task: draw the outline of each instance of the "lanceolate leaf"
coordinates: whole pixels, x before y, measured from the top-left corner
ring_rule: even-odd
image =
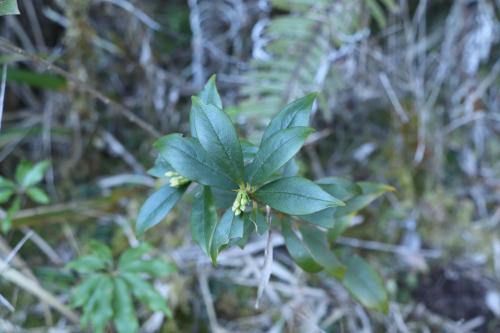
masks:
[[[38,163],[33,166],[27,162],[22,162],[18,167],[16,171],[16,178],[19,183],[25,188],[27,188],[34,185],[42,180],[45,173],[49,166],[49,161],[43,161]]]
[[[146,254],[152,250],[151,246],[149,244],[145,243],[141,243],[140,245],[134,248],[130,248],[123,252],[123,253],[120,257],[118,263],[118,268],[121,270],[128,265],[134,262],[135,261],[139,260]]]
[[[171,318],[171,312],[166,303],[164,299],[153,287],[136,274],[130,273],[124,273],[119,276],[126,282],[129,289],[137,299],[144,303],[153,311],[161,311]]]
[[[243,156],[241,146],[235,129],[229,116],[220,109],[212,105],[204,104],[198,98],[193,97],[192,101],[191,120],[197,134],[197,138],[202,146],[214,160],[216,160],[220,166],[224,168],[231,177],[234,182],[239,183],[243,180]]]
[[[362,194],[362,189],[359,185],[352,181],[348,179],[336,177],[328,177],[320,179],[316,182],[320,187],[333,196],[339,199],[339,200],[346,201],[354,197],[354,196]]]
[[[200,100],[205,104],[213,105],[220,109],[222,109],[222,102],[216,86],[216,76],[215,74],[210,77],[210,78],[199,95]]]
[[[309,126],[310,115],[314,101],[317,95],[316,93],[312,93],[290,103],[273,118],[263,134],[262,143],[274,134],[281,130],[293,127],[305,127]]]
[[[112,302],[114,286],[111,277],[102,274],[96,287],[92,292],[91,296],[87,301],[84,307],[84,314],[82,317],[82,326],[87,327],[89,322],[89,320],[93,328],[93,332],[99,333],[103,333],[107,323],[113,317]]]
[[[162,178],[166,177],[166,172],[171,171],[173,171],[173,169],[168,162],[165,161],[160,155],[156,158],[155,162],[154,167],[148,170],[148,174],[158,178]]]
[[[158,149],[161,155],[178,173],[187,178],[203,185],[212,186],[224,189],[232,190],[238,187],[231,178],[227,171],[220,167],[203,148],[197,140],[192,138],[184,138],[179,134],[171,134],[161,138],[155,142],[155,148]]]
[[[292,230],[289,219],[285,219],[282,223],[282,229],[283,235],[285,239],[285,244],[289,253],[293,259],[301,268],[307,272],[315,273],[321,271],[323,268],[316,262],[312,256],[309,251],[295,234]]]
[[[328,208],[311,214],[296,216],[300,219],[324,228],[329,228],[327,229],[334,227],[335,224],[334,215],[337,208],[335,207],[331,207],[333,208]]]
[[[215,208],[211,191],[209,187],[204,187],[200,197],[196,198],[192,209],[190,221],[192,236],[195,242],[198,243],[206,254],[210,256],[210,247],[217,223],[217,213]]]
[[[364,260],[358,256],[354,255],[343,259],[343,263],[347,266],[347,270],[342,281],[342,283],[347,290],[363,305],[368,308],[384,312],[388,312],[388,296],[382,279],[378,273]]]
[[[264,203],[281,212],[292,215],[302,215],[311,214],[331,207],[343,205],[343,202],[335,198],[323,190],[317,185],[311,181],[300,177],[288,177],[276,180],[263,186],[255,192],[255,197]]]
[[[246,173],[246,179],[252,184],[257,185],[262,183],[269,179],[272,175],[288,162],[300,149],[308,136],[312,131],[312,129],[305,127],[296,127],[277,131],[274,135],[263,141],[252,163],[247,168]]]
[[[47,204],[51,201],[50,200],[48,196],[41,188],[33,186],[34,187],[31,187],[26,190],[26,194],[35,202],[41,204]]]
[[[81,306],[85,304],[95,290],[103,275],[95,273],[86,279],[76,287],[72,290],[71,299],[71,306],[76,308]]]
[[[118,333],[137,333],[139,326],[138,321],[136,315],[132,298],[129,288],[125,282],[125,281],[118,277],[114,279],[114,293],[113,298],[114,324],[116,329]]]
[[[178,188],[172,187],[167,184],[151,195],[144,203],[139,212],[136,225],[136,230],[140,233],[160,223],[180,199],[188,186],[183,186]]]
[[[120,271],[132,273],[142,273],[147,274],[153,277],[164,277],[175,271],[175,266],[164,261],[155,259],[151,259],[149,260],[139,260],[133,261],[126,265],[120,267]]]
[[[210,254],[212,262],[215,266],[217,257],[221,249],[228,245],[232,237],[233,238],[241,238],[243,235],[243,221],[241,216],[235,216],[233,211],[229,208],[224,214],[219,222],[216,227],[210,247]]]
[[[331,250],[328,245],[325,233],[311,226],[302,225],[300,228],[304,243],[307,248],[316,262],[320,264],[328,273],[337,278],[343,278],[346,269]]]
[[[390,186],[366,182],[357,182],[361,189],[361,194],[354,197],[347,201],[345,206],[337,209],[335,213],[335,217],[341,217],[352,213],[358,211],[368,205],[373,201],[386,192],[395,190]]]

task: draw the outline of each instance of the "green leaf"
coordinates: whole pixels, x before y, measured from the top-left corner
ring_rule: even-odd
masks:
[[[332,208],[328,208],[311,214],[296,216],[302,220],[324,228],[330,229],[330,228],[334,227],[335,224],[334,215],[337,208],[336,207]]]
[[[236,191],[219,189],[214,187],[215,188],[211,188],[214,199],[214,202],[217,207],[217,208],[221,208],[225,209],[229,207],[231,207],[235,200],[237,193]]]
[[[16,196],[11,205],[7,210],[6,216],[5,217],[2,221],[2,230],[5,234],[11,228],[12,224],[12,219],[15,213],[19,211],[21,203],[20,197]]]
[[[229,174],[215,162],[196,139],[190,138],[184,138],[179,134],[171,134],[161,138],[155,142],[155,148],[159,150],[161,155],[178,173],[187,178],[203,185],[216,187],[224,189],[231,190],[238,188],[238,185],[234,183]]]
[[[235,183],[240,183],[243,179],[243,158],[242,149],[236,131],[230,118],[225,112],[215,106],[202,103],[197,97],[192,97],[191,122],[197,134],[197,137],[201,145],[206,151],[221,167],[225,169]]]
[[[104,275],[100,275],[96,287],[91,291],[91,295],[85,303],[83,310],[83,315],[81,319],[81,323],[83,327],[87,327],[90,321],[93,328],[93,332],[99,333],[103,333],[107,324],[113,316],[112,304],[113,292],[114,286],[111,277]]]
[[[245,164],[246,164],[252,161],[257,153],[259,149],[260,148],[247,140],[241,139],[240,144],[242,148],[243,155]]]
[[[343,259],[344,264],[347,266],[347,270],[342,281],[341,281],[344,286],[352,295],[356,299],[367,308],[376,310],[387,313],[389,304],[388,303],[388,296],[382,279],[378,273],[364,260],[358,256],[354,255]]]
[[[16,184],[13,182],[5,178],[0,176],[0,188],[16,189]]]
[[[247,168],[246,178],[250,183],[255,185],[260,184],[266,181],[277,171],[289,161],[300,149],[308,136],[313,130],[307,127],[295,127],[287,129],[281,130],[262,142],[261,146],[252,163]]]
[[[337,218],[335,219],[335,223],[333,228],[329,230],[328,231],[328,240],[333,243],[334,242],[351,226],[351,221],[352,217],[350,216],[343,216],[345,217]]]
[[[357,185],[359,185],[361,189],[361,195],[354,196],[354,197],[347,201],[345,207],[340,207],[336,210],[335,215],[336,218],[340,217],[345,216],[358,211],[370,204],[373,201],[386,192],[395,190],[390,186],[366,182],[358,182]]]
[[[362,193],[362,189],[359,185],[352,181],[344,178],[334,177],[328,177],[320,179],[316,182],[321,188],[333,196],[339,199],[339,200],[346,201]]]
[[[169,171],[173,171],[172,167],[162,156],[158,156],[155,161],[153,168],[152,168],[147,171],[150,175],[158,178],[162,178],[166,177],[165,173]]]
[[[151,259],[149,260],[141,260],[133,261],[126,265],[119,267],[120,271],[132,273],[142,273],[147,274],[153,277],[157,277],[158,278],[167,276],[171,273],[177,271],[174,265],[164,261],[160,260]]]
[[[85,279],[72,290],[71,297],[71,306],[75,308],[80,307],[87,303],[92,294],[95,290],[100,281],[103,276],[102,274],[93,274]]]
[[[49,161],[45,160],[35,164],[33,167],[31,163],[24,161],[20,163],[16,169],[16,179],[20,185],[26,188],[30,187],[38,183],[42,180],[45,173],[49,166]]]
[[[343,202],[335,198],[323,190],[318,185],[307,179],[299,177],[288,177],[276,180],[263,186],[255,192],[255,197],[264,203],[281,212],[292,215],[302,215],[311,214],[335,206],[343,205]]]
[[[267,127],[263,135],[262,142],[263,142],[269,138],[274,134],[282,130],[293,127],[305,127],[309,126],[309,121],[310,115],[314,101],[317,97],[317,93],[311,93],[290,103],[273,118]]]
[[[153,311],[160,311],[169,317],[172,316],[171,312],[162,296],[148,283],[136,274],[130,273],[123,273],[119,276],[125,281],[135,297],[139,300],[145,304]]]
[[[241,216],[235,216],[233,211],[229,208],[224,214],[219,222],[216,227],[210,247],[210,256],[214,265],[216,264],[217,258],[218,255],[223,248],[229,244],[231,238],[241,238],[243,235],[243,220]]]
[[[139,330],[139,325],[136,314],[134,308],[133,300],[128,287],[125,281],[118,277],[114,279],[114,292],[113,299],[114,325],[118,333],[135,333]]]
[[[127,249],[127,250],[122,253],[119,259],[118,264],[118,268],[121,269],[126,266],[135,261],[139,260],[146,254],[152,251],[152,247],[148,244],[146,243],[142,243],[136,247]]]
[[[182,186],[178,188],[172,187],[168,184],[162,187],[151,195],[143,204],[139,212],[136,224],[136,229],[139,234],[150,228],[160,223],[180,199],[187,188],[187,186]]]
[[[87,255],[79,258],[70,262],[66,266],[67,268],[75,270],[80,273],[89,273],[99,271],[105,269],[109,264],[104,260],[95,255]]]
[[[13,194],[14,194],[14,190],[9,188],[1,188],[0,186],[0,204],[2,204],[8,201]]]
[[[210,255],[211,244],[217,223],[217,213],[215,208],[211,191],[209,187],[204,187],[201,193],[194,203],[191,214],[190,223],[193,240],[200,245],[204,252],[208,255]]]
[[[0,3],[0,16],[9,15],[16,15],[20,14],[17,3],[17,0],[1,0]]]
[[[113,263],[113,258],[111,250],[108,246],[101,242],[93,240],[90,240],[88,244],[89,244],[90,251],[91,253],[111,266]]]
[[[307,248],[304,245],[293,231],[291,227],[291,222],[288,218],[282,221],[282,229],[283,235],[285,239],[285,244],[288,251],[293,260],[297,263],[297,265],[307,272],[315,273],[320,271],[323,269],[314,259]]]
[[[329,273],[336,278],[339,279],[343,278],[346,268],[338,259],[329,247],[327,241],[326,234],[318,229],[311,226],[301,225],[299,229],[303,238],[303,242],[313,258],[320,265]]]
[[[67,80],[59,75],[55,75],[50,73],[39,73],[32,70],[19,68],[12,68],[12,67],[8,69],[7,78],[7,82],[14,82],[27,85],[32,87],[44,89],[49,90],[61,91],[67,88]],[[0,73],[2,73],[1,69]]]
[[[199,95],[200,100],[205,104],[213,105],[214,106],[220,109],[222,109],[222,102],[216,86],[216,76],[215,74],[210,77],[210,78]]]
[[[35,202],[41,204],[47,204],[51,201],[50,200],[48,196],[41,188],[37,187],[30,187],[26,190],[26,194]]]

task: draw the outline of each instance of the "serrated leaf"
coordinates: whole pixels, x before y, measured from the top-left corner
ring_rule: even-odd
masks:
[[[203,185],[216,187],[224,189],[231,190],[238,188],[238,185],[234,183],[229,174],[215,162],[196,139],[183,137],[179,134],[171,134],[161,138],[155,142],[155,148],[158,149],[161,155],[178,173],[187,178]]]
[[[136,298],[145,304],[153,311],[160,311],[169,317],[172,316],[171,312],[162,296],[148,283],[136,274],[130,273],[122,273],[120,276],[127,284],[134,296]]]
[[[196,198],[192,209],[190,221],[191,231],[193,239],[203,250],[208,255],[210,255],[210,247],[217,223],[217,214],[213,200],[213,196],[209,187],[204,187],[200,195]]]
[[[140,260],[143,256],[151,251],[152,251],[152,247],[148,244],[146,243],[142,243],[136,247],[125,250],[121,255],[118,261],[118,268],[121,269],[127,265],[135,261]]]
[[[309,126],[310,115],[314,101],[317,97],[317,93],[311,93],[290,103],[281,110],[271,121],[267,127],[263,135],[262,142],[263,142],[279,131],[282,130],[293,127],[305,127]]]
[[[234,182],[239,184],[243,179],[243,156],[241,147],[236,130],[229,116],[220,109],[212,105],[204,104],[196,97],[192,97],[191,121],[192,125],[195,129],[199,142],[206,151],[231,177]]]
[[[139,324],[137,318],[134,308],[133,300],[128,287],[124,280],[118,277],[113,280],[114,284],[113,307],[114,316],[113,317],[114,325],[118,333],[133,333],[137,332],[139,328]]]
[[[291,222],[289,219],[285,219],[282,223],[282,230],[288,252],[294,261],[300,267],[307,272],[315,273],[320,271],[323,269],[322,266],[317,263],[312,256],[309,251],[293,231],[291,227]]]
[[[1,0],[0,3],[0,16],[9,15],[16,15],[20,14],[17,3],[17,0]]]
[[[255,193],[255,197],[260,201],[278,211],[292,215],[302,215],[311,214],[335,206],[343,205],[343,202],[335,198],[320,188],[318,185],[307,179],[299,177],[288,177],[273,181],[259,188]]]
[[[76,308],[82,306],[87,303],[93,292],[96,288],[103,274],[93,274],[85,279],[72,290],[71,295],[71,306]]]
[[[87,255],[79,258],[70,262],[66,266],[67,268],[75,270],[80,273],[89,273],[99,271],[105,269],[109,264],[104,260],[95,255]]]
[[[140,210],[137,218],[136,227],[137,232],[141,233],[150,228],[156,225],[162,221],[180,199],[187,188],[187,185],[176,188],[168,184],[165,185],[155,192],[145,201]]]
[[[125,265],[120,266],[119,269],[120,271],[132,273],[144,273],[157,278],[164,277],[168,275],[176,270],[174,265],[161,260],[153,259],[147,260],[136,260],[129,263]]]
[[[51,201],[50,200],[48,196],[41,188],[37,187],[31,187],[26,190],[26,193],[30,199],[31,199],[35,202],[41,204],[47,204]]]
[[[216,265],[217,257],[221,250],[230,243],[231,238],[241,238],[243,235],[243,220],[241,216],[235,216],[233,211],[229,208],[224,214],[215,229],[212,241],[210,245],[210,256],[213,264]]]
[[[267,139],[263,141],[253,161],[246,169],[246,178],[248,182],[254,185],[260,184],[266,181],[277,171],[296,155],[302,146],[308,136],[313,130],[307,127],[295,127],[278,131]]]
[[[302,235],[304,244],[315,261],[325,269],[329,273],[336,278],[339,279],[343,278],[346,268],[338,259],[329,247],[327,241],[326,234],[316,228],[311,226],[301,225],[299,229]]]
[[[20,185],[26,188],[30,187],[40,182],[43,178],[43,177],[49,166],[49,161],[45,160],[37,163],[32,166],[31,163],[24,161],[20,163],[16,169],[16,179]]]
[[[347,270],[342,281],[341,281],[344,286],[351,294],[351,295],[367,308],[387,313],[388,309],[388,296],[382,279],[378,273],[372,268],[373,267],[360,257],[355,255],[345,257],[342,262],[346,265]]]
[[[91,296],[86,302],[83,311],[84,313],[81,319],[83,327],[87,327],[90,322],[93,328],[93,332],[99,333],[103,333],[107,324],[113,316],[112,303],[114,285],[111,278],[105,275],[100,275],[98,284],[92,292]]]
[[[346,201],[346,205],[344,207],[340,207],[336,210],[335,215],[336,218],[342,217],[358,211],[370,204],[373,201],[386,192],[395,190],[391,187],[386,185],[366,182],[358,182],[357,185],[359,185],[361,189],[361,194],[357,195]]]

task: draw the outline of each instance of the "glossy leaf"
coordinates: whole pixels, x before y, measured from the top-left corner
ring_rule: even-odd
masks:
[[[303,242],[313,258],[320,265],[329,273],[336,278],[343,278],[346,268],[337,258],[328,245],[325,233],[312,226],[301,225],[299,228],[303,238]]]
[[[136,230],[140,233],[156,225],[162,221],[180,199],[187,188],[187,186],[182,186],[178,188],[172,187],[168,184],[162,187],[151,195],[144,203],[141,208],[138,215],[136,225]]]
[[[178,173],[187,178],[203,185],[216,187],[229,190],[236,189],[238,186],[231,178],[227,171],[215,162],[196,139],[183,137],[179,134],[171,134],[161,138],[155,142],[155,148],[158,149],[161,155]]]
[[[196,198],[192,209],[190,221],[192,236],[194,241],[200,245],[204,252],[208,255],[210,255],[210,247],[217,223],[217,214],[213,200],[213,196],[209,187],[204,187],[198,198]]]
[[[315,182],[321,187],[321,188],[333,196],[339,199],[339,200],[346,201],[354,197],[354,196],[362,194],[362,189],[359,185],[352,181],[344,178],[334,177],[326,177],[328,178],[323,178]]]
[[[250,183],[255,185],[263,183],[295,156],[302,146],[308,136],[313,130],[307,127],[296,127],[287,129],[280,130],[267,139],[263,141],[252,163],[247,167],[246,174],[246,178]]]
[[[48,196],[41,188],[37,187],[33,186],[35,187],[31,187],[26,190],[26,193],[30,199],[39,204],[47,204],[51,201],[50,200]]]
[[[395,190],[390,186],[366,182],[357,182],[361,189],[361,194],[355,196],[346,202],[346,205],[337,209],[335,213],[335,217],[341,217],[356,212],[370,204],[373,201],[386,192]]]
[[[213,105],[220,109],[222,109],[222,102],[216,86],[216,76],[214,73],[207,82],[202,90],[199,95],[200,100],[204,103],[207,104]]]
[[[377,310],[386,313],[388,310],[388,296],[382,279],[378,273],[364,260],[358,256],[354,255],[343,259],[343,263],[347,266],[347,270],[342,281],[342,283],[347,290],[362,304],[367,308]]]
[[[151,175],[158,178],[163,178],[167,176],[165,174],[169,171],[173,171],[172,167],[162,156],[158,156],[155,161],[154,167],[150,169],[146,172]]]
[[[118,333],[135,333],[139,330],[139,325],[135,311],[133,301],[130,292],[129,288],[125,282],[125,281],[118,277],[114,279],[113,309],[114,315],[113,317],[114,325]]]
[[[229,208],[224,214],[215,229],[212,241],[210,245],[210,256],[213,264],[216,265],[217,257],[221,250],[229,244],[231,238],[241,238],[243,235],[243,221],[241,216],[235,216],[233,211]]]
[[[255,197],[264,203],[281,212],[292,215],[302,215],[311,214],[335,206],[343,205],[343,202],[335,198],[321,189],[318,185],[307,179],[299,177],[288,177],[276,180],[263,186],[255,192]]]
[[[199,142],[206,151],[220,166],[224,168],[231,177],[234,182],[239,183],[243,180],[243,158],[242,149],[237,134],[236,130],[229,116],[220,109],[212,105],[202,103],[199,98],[193,97],[192,101],[191,118],[192,125],[195,129]]]
[[[136,274],[130,273],[124,273],[120,275],[126,283],[133,294],[136,298],[145,304],[153,311],[160,311],[167,315],[167,316],[171,317],[171,312],[166,303],[164,299],[153,287]]]
[[[320,271],[323,269],[314,259],[307,248],[306,248],[302,242],[293,231],[291,227],[291,222],[289,219],[285,219],[282,223],[282,229],[283,235],[285,239],[285,244],[288,251],[290,255],[300,268],[307,272],[315,273]]]
[[[263,134],[262,142],[263,142],[279,131],[282,130],[293,127],[305,127],[309,126],[310,115],[314,101],[317,97],[317,93],[311,93],[290,103],[273,118]]]

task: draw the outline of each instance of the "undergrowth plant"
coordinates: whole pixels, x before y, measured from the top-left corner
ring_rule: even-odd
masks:
[[[26,196],[34,202],[40,204],[46,204],[50,201],[48,196],[38,184],[42,181],[45,173],[49,166],[49,162],[45,160],[34,164],[27,161],[24,161],[18,164],[15,171],[15,181],[12,181],[0,176],[0,204],[9,204],[1,220],[1,228],[4,233],[10,230],[14,214],[20,210],[23,199]]]
[[[332,251],[329,245],[351,225],[351,216],[386,191],[391,190],[389,186],[332,177],[314,181],[297,176],[298,168],[293,159],[313,131],[309,126],[309,116],[317,94],[310,94],[289,104],[274,117],[264,131],[260,144],[256,145],[238,136],[237,131],[230,118],[223,110],[221,100],[215,84],[215,77],[212,77],[198,96],[193,98],[190,119],[191,138],[177,133],[166,135],[155,142],[154,146],[159,153],[154,168],[149,171],[154,176],[167,178],[166,183],[146,200],[139,212],[136,226],[139,234],[158,224],[171,210],[189,188],[195,195],[190,221],[192,236],[215,265],[219,253],[225,248],[234,244],[244,246],[253,232],[263,234],[271,228],[281,229],[289,253],[296,263],[307,272],[324,271],[340,281],[352,295],[368,308],[387,311],[387,296],[383,282],[375,270],[360,257],[350,254],[346,251]]]
[[[134,304],[135,299],[146,305],[151,311],[160,311],[171,318],[171,313],[164,299],[146,278],[163,278],[175,270],[174,266],[161,260],[148,258],[144,258],[151,250],[151,246],[144,244],[127,250],[114,262],[110,248],[100,242],[90,242],[90,253],[67,264],[67,268],[77,271],[80,276],[80,283],[73,289],[71,297],[71,305],[76,308],[82,308],[83,314],[80,325],[85,328],[91,326],[94,333],[104,332],[111,320],[117,333],[133,333],[138,331],[139,326]]]

